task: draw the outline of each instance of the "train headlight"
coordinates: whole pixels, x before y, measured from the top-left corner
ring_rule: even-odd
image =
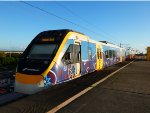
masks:
[[[41,80],[38,84],[37,82],[38,87],[44,87],[44,80]]]

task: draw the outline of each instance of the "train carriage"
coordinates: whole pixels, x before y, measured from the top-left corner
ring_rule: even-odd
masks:
[[[92,40],[87,36],[81,33],[70,30],[52,30],[50,31],[46,31],[42,32],[35,37],[26,49],[23,54],[18,63],[16,75],[15,86],[15,91],[28,94],[32,94],[42,90],[52,85],[71,80],[75,78],[79,77],[92,72],[96,70],[102,70],[102,69],[112,65],[120,62],[122,57],[120,54],[121,54],[120,49],[118,46],[111,44],[107,43],[99,42]]]

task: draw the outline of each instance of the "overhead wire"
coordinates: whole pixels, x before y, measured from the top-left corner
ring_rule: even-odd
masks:
[[[91,32],[92,33],[97,36],[103,36],[103,35],[96,32],[86,27],[82,26],[67,19],[61,17],[51,12],[41,8],[37,6],[31,4],[25,1],[20,1],[20,2],[25,4],[33,8],[41,11],[47,14],[55,17],[59,19],[64,21],[73,25],[81,28]],[[73,13],[71,10],[69,11]],[[67,9],[68,11],[70,10],[68,9]],[[80,16],[80,18],[81,18],[81,17]]]
[[[34,8],[39,10],[43,12],[49,14],[47,15],[51,15],[59,19],[67,22],[74,25],[87,30],[91,32],[96,33],[92,30],[90,30],[90,29],[75,23],[67,19],[61,17],[49,11],[47,11],[41,8],[36,6],[24,1],[20,1],[23,3]]]
[[[116,42],[116,41],[110,38],[111,37],[114,37],[112,35],[106,32],[96,25],[90,22],[84,18],[80,16],[71,10],[67,7],[56,1],[55,4],[56,4],[61,7],[68,11],[69,12],[73,15],[75,16],[86,23],[93,26],[97,28],[105,34],[109,36],[111,36],[109,37],[104,36],[106,35],[101,35],[103,36],[112,40],[112,41]]]

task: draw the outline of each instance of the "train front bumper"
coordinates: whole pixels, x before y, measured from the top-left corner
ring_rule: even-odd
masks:
[[[17,92],[27,94],[33,94],[38,92],[44,89],[44,83],[40,82],[42,83],[34,84],[26,84],[16,81],[15,82],[15,87],[14,91]]]
[[[33,94],[42,90],[43,88],[44,90],[44,81],[42,76],[40,75],[29,75],[18,73],[16,73],[15,82],[15,90],[14,88],[15,92],[16,92],[28,94]]]

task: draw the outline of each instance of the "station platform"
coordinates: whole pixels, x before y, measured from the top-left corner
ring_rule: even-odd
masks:
[[[58,111],[58,113],[150,113],[150,62],[146,61],[136,61],[131,64],[102,83],[98,85],[94,88],[82,96],[77,99]]]
[[[106,80],[96,86],[86,93],[59,110],[58,109],[57,113],[150,113],[150,62],[148,61],[135,61],[129,65]],[[90,74],[71,81],[61,84],[55,86],[44,91],[34,94],[13,102],[0,106],[0,113],[46,113],[46,112],[50,113],[49,111],[65,101],[101,79],[106,77],[109,74],[130,62],[123,62],[125,63],[118,64],[99,72],[95,72]]]

